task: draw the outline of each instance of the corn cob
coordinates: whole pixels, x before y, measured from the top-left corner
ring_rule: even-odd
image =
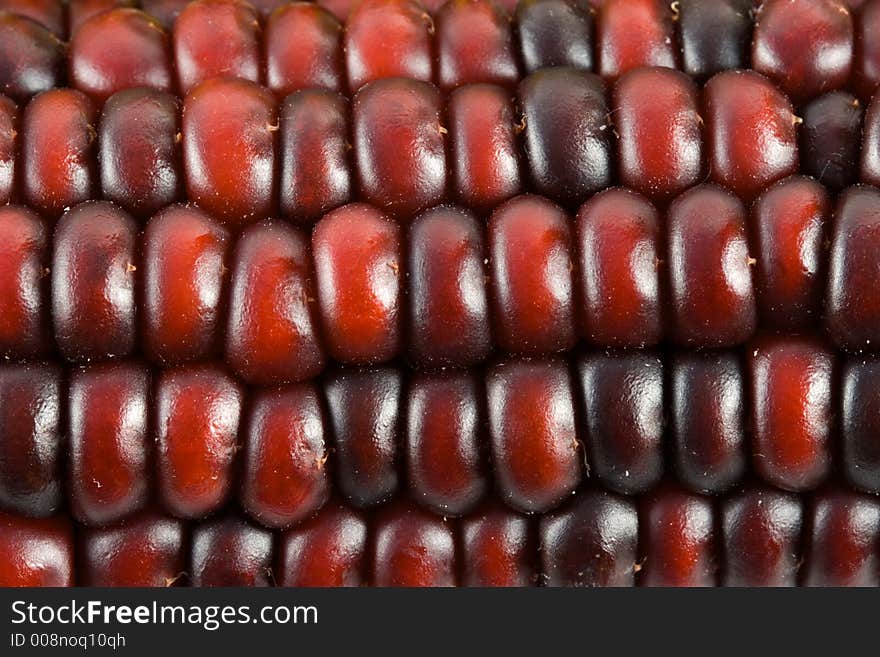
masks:
[[[880,460],[875,423],[880,308],[871,293],[878,261],[874,223],[880,214],[880,51],[874,43],[880,2],[704,0],[521,1],[516,7],[476,0],[421,4],[411,0],[312,3],[152,0],[0,0],[0,273],[0,444],[0,585],[756,586],[880,585]]]

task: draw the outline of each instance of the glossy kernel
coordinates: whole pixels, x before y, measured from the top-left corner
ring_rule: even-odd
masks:
[[[802,576],[802,586],[844,586],[875,587],[880,585],[880,557],[877,546],[880,541],[880,502],[876,497],[858,493],[839,487],[827,487],[814,494],[808,508],[807,531],[804,536],[805,548],[805,563]]]
[[[600,77],[577,69],[562,67],[540,70],[523,79],[519,87],[519,100],[523,117],[522,136],[530,178],[534,191],[568,207],[575,207],[586,200],[588,196],[611,185],[613,172],[611,132],[605,86]]]
[[[0,206],[0,295],[3,311],[0,315],[0,356],[17,359],[38,356],[47,352],[49,347],[49,314],[46,309],[49,304],[47,279],[51,233],[45,221],[27,208],[18,206]]]
[[[373,557],[372,570],[372,585],[382,587],[448,587],[457,585],[456,567],[457,559],[454,532],[451,523],[404,500],[397,500],[378,511],[371,540]]]
[[[431,31],[435,30],[431,17],[416,0],[363,0],[354,4],[345,24],[344,47],[349,90],[352,95],[369,82],[385,78],[397,77],[429,82],[433,79],[432,48]]]
[[[25,364],[5,364],[0,367],[0,509],[18,515],[30,517],[44,517],[52,515],[62,506],[65,494],[63,479],[66,445],[62,420],[62,407],[64,400],[62,389],[62,373],[56,365],[40,363]]]
[[[187,567],[185,549],[187,534],[183,521],[162,515],[154,510],[148,510],[131,517],[119,524],[104,528],[88,528],[80,532],[78,546],[78,566],[80,585],[92,587],[167,587],[184,580]]]
[[[238,447],[238,434],[243,395],[241,387],[220,368],[210,365],[197,365],[163,370],[159,375],[155,391],[153,427],[156,439],[157,492],[163,506],[169,513],[182,518],[200,518],[221,508],[230,496],[233,482],[233,465]]]
[[[631,69],[643,66],[657,66],[676,68],[677,64],[672,13],[666,0],[605,0],[598,11],[596,22],[597,71],[606,78],[614,79]]]
[[[636,69],[625,74],[616,83],[613,93],[613,116],[618,138],[618,168],[621,183],[657,202],[664,202],[698,182],[702,178],[703,158],[702,119],[700,115],[698,89],[689,77],[677,71],[660,67]]]
[[[846,92],[832,92],[818,97],[806,105],[803,110],[803,123],[800,129],[800,148],[802,167],[805,174],[812,176],[833,194],[858,181],[862,133],[863,108],[856,97]]]
[[[497,490],[506,504],[517,510],[528,513],[542,513],[553,509],[576,489],[581,480],[584,452],[577,435],[571,377],[564,361],[553,359],[503,361],[490,367],[486,375],[486,383],[489,432]]]
[[[818,340],[806,337],[777,337],[765,336],[752,342],[747,349],[751,390],[753,464],[758,474],[769,483],[785,490],[802,491],[814,489],[827,475],[830,468],[833,425],[833,399],[836,382],[834,353]]]
[[[750,61],[750,49],[752,33],[752,0],[679,0],[677,5],[678,19],[676,23],[677,35],[681,48],[682,71],[696,80],[701,82],[719,72],[726,70],[748,68]]]
[[[872,187],[860,186],[848,189],[838,197],[832,226],[827,289],[824,310],[825,324],[832,338],[839,347],[852,350],[876,350],[880,345],[880,298],[872,292],[880,262],[880,191]]]
[[[514,198],[495,210],[488,221],[488,248],[492,313],[498,346],[511,352],[531,354],[553,353],[570,348],[575,342],[572,238],[570,220],[561,208],[541,197],[526,195]]]
[[[678,344],[697,347],[716,347],[737,345],[749,338],[756,328],[756,304],[752,276],[752,261],[747,241],[745,208],[737,198],[723,189],[712,185],[700,185],[684,193],[673,202],[667,213],[667,250],[673,335]]]
[[[73,36],[68,51],[68,71],[71,85],[87,94],[100,104],[117,91],[134,87],[147,87],[168,92],[174,89],[172,67],[171,44],[169,36],[158,22],[147,14],[136,9],[120,8],[98,14],[79,27]]]
[[[30,519],[8,514],[0,511],[0,588],[15,587],[73,587],[75,574],[73,530],[69,519],[64,516],[41,519]]]
[[[877,358],[853,356],[846,360],[843,368],[840,399],[842,458],[843,471],[850,484],[868,493],[880,494],[880,362]]]
[[[183,197],[184,173],[182,163],[180,123],[181,103],[177,98],[165,92],[143,88],[122,90],[110,97],[104,105],[98,128],[98,166],[101,189],[104,198],[117,203],[139,218],[145,219]]]
[[[542,517],[540,523],[540,550],[544,585],[552,587],[634,587],[638,561],[638,533],[639,521],[636,506],[631,498],[619,496],[607,491],[588,489],[580,492],[563,507]]]
[[[13,100],[0,94],[0,205],[10,204],[14,199],[16,191],[16,179],[17,171],[16,162],[19,138],[18,127],[19,111]]]
[[[233,230],[271,215],[275,202],[276,135],[279,125],[274,97],[264,88],[245,80],[229,78],[214,78],[195,87],[184,99],[182,116],[183,152],[186,187],[189,198]]]
[[[211,357],[219,350],[218,333],[220,329],[225,302],[229,243],[230,239],[227,231],[195,206],[174,205],[165,209],[149,220],[143,234],[144,288],[143,299],[144,349],[152,361],[162,364],[171,364]]]
[[[325,359],[319,336],[317,303],[308,239],[301,231],[282,222],[256,224],[245,229],[235,248],[231,272],[229,304],[225,349],[227,363],[246,382],[257,385],[271,385],[292,381],[301,381],[316,376],[324,367]]]
[[[703,117],[706,123],[708,166],[712,180],[730,189],[745,202],[749,202],[768,186],[786,176],[797,172],[799,160],[796,129],[800,119],[794,115],[789,100],[766,78],[752,71],[728,71],[717,74],[708,81],[703,91],[704,107]]]
[[[325,441],[325,420],[318,391],[312,384],[294,384],[289,386],[261,390],[249,399],[249,412],[244,433],[245,453],[243,463],[241,502],[245,510],[262,525],[274,528],[285,528],[308,518],[326,502],[330,492],[330,482],[327,463],[329,455]]]
[[[723,553],[722,585],[746,587],[796,587],[801,553],[801,535],[805,524],[803,506],[799,496],[759,484],[751,484],[723,499],[720,514],[720,528]]]
[[[252,5],[241,0],[196,0],[185,5],[173,23],[173,45],[179,91],[185,95],[202,82],[215,77],[230,76],[256,82],[261,80],[261,61],[260,44],[262,35],[258,17]]]
[[[624,189],[609,189],[596,194],[579,209],[575,224],[575,249],[579,276],[574,280],[578,288],[577,321],[580,335],[598,346],[641,348],[657,344],[664,335],[663,290],[664,286],[661,217],[651,203],[637,193]]]
[[[676,353],[671,362],[670,397],[670,426],[672,437],[674,461],[678,478],[684,486],[696,492],[719,493],[742,480],[747,467],[746,440],[746,381],[740,356],[736,352],[722,351]]]
[[[279,586],[294,587],[361,587],[367,582],[367,523],[362,514],[337,501],[331,500],[316,514],[299,525],[282,534],[279,541],[276,572]]]
[[[273,535],[269,530],[254,525],[236,515],[229,514],[201,522],[193,527],[190,552],[190,582],[193,587],[266,587],[272,585]]]
[[[323,89],[342,92],[345,88],[342,47],[343,27],[333,14],[312,2],[291,2],[270,13],[263,38],[266,70],[266,84],[280,99],[295,91],[307,89]]]
[[[35,21],[16,14],[0,10],[0,92],[10,97],[16,102],[25,103],[34,95],[60,86],[65,78],[65,45],[58,37]]]
[[[769,188],[753,204],[751,212],[751,234],[755,260],[754,279],[761,325],[777,331],[804,331],[813,327],[822,311],[828,255],[827,243],[831,211],[829,195],[823,187],[812,179],[794,175]]]
[[[445,92],[468,83],[489,83],[513,87],[517,82],[518,70],[513,50],[510,18],[502,8],[490,0],[453,0],[442,5],[434,16],[435,38],[437,53],[437,78],[439,87]]]
[[[446,111],[449,127],[450,188],[460,202],[467,207],[482,212],[489,212],[499,204],[520,193],[522,184],[520,145],[511,93],[498,85],[474,84],[458,88],[448,95]]]
[[[364,200],[399,218],[406,219],[426,208],[442,202],[446,193],[447,166],[445,146],[447,130],[441,123],[442,99],[438,90],[430,84],[412,79],[393,78],[376,81],[361,89],[352,100],[352,129],[355,167],[359,189]]]
[[[770,77],[797,103],[843,86],[848,82],[852,68],[854,35],[852,16],[844,3],[837,0],[765,0],[756,13],[752,50],[752,65],[755,70]]]
[[[515,18],[517,27],[518,47],[526,73],[531,73],[541,68],[559,66],[567,66],[591,71],[594,65],[593,47],[594,43],[594,21],[592,12],[581,3],[570,0],[525,0],[517,4]]]
[[[470,212],[459,208],[443,206],[426,211],[413,220],[409,228],[407,250],[409,332],[410,356],[416,365],[429,368],[473,365],[486,359],[492,347],[484,255],[485,248],[482,225]]]
[[[96,364],[73,370],[70,376],[67,408],[69,451],[68,474],[71,506],[74,517],[83,524],[106,525],[120,520],[145,506],[151,489],[152,450],[148,427],[150,396],[150,379],[147,370],[135,362]]]
[[[59,220],[55,230],[51,265],[52,311],[56,341],[63,356],[69,360],[78,361],[125,356],[133,351],[137,337],[137,303],[136,278],[140,264],[138,228],[133,218],[114,204],[104,201],[90,201],[74,207]]]
[[[77,90],[58,88],[39,94],[25,107],[21,123],[20,152],[20,181],[22,198],[32,208],[48,217],[57,218],[68,208],[94,197],[97,180],[95,163],[96,119],[94,107],[89,98]]]
[[[880,95],[878,100],[869,104],[865,113],[861,141],[860,174],[860,181],[876,186],[880,186]]]
[[[532,522],[525,516],[509,509],[496,500],[492,499],[477,508],[460,521],[462,578],[461,585],[469,587],[512,587],[533,586],[537,583],[536,542]]]
[[[297,92],[287,97],[280,107],[279,160],[280,211],[283,216],[297,224],[312,225],[323,215],[349,201],[352,195],[354,183],[350,163],[348,101],[340,95],[329,91],[314,89]]]
[[[578,375],[583,402],[583,419],[587,438],[586,442],[591,475],[596,477],[603,486],[615,492],[630,494],[645,492],[658,482],[663,473],[664,395],[664,364],[657,354],[649,351],[629,352],[606,351],[586,354],[577,360]]]
[[[718,563],[714,538],[716,521],[711,498],[687,492],[674,484],[668,483],[654,490],[641,500],[639,513],[641,566],[639,577],[639,586],[711,587],[716,586]]]
[[[406,412],[407,424],[405,440],[408,481],[411,496],[416,502],[443,517],[458,516],[471,510],[488,489],[488,478],[484,468],[483,435],[484,413],[481,402],[481,389],[475,376],[464,372],[443,372],[435,374],[417,374],[409,381]]]
[[[402,460],[398,453],[402,429],[401,408],[404,402],[403,382],[400,370],[395,368],[374,368],[370,369],[342,369],[331,374],[324,382],[324,391],[334,442],[334,471],[339,492],[352,504],[359,508],[374,506],[387,500],[397,491],[399,484],[399,464]]]
[[[312,249],[314,261],[318,303],[327,353],[341,362],[367,364],[387,361],[399,353],[402,345],[402,296],[403,290],[402,241],[399,227],[378,210],[365,204],[358,203],[344,206],[323,217],[312,232]]]

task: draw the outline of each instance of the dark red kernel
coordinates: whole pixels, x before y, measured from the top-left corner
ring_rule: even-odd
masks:
[[[311,225],[323,215],[349,201],[354,183],[351,173],[350,158],[348,103],[341,95],[320,89],[312,89],[293,93],[284,100],[279,111],[280,125],[279,142],[280,168],[279,173],[280,207],[281,215],[297,224]]]
[[[172,91],[174,86],[170,37],[156,19],[139,10],[128,8],[119,8],[96,15],[79,28],[73,36],[68,51],[68,72],[70,85],[86,93],[100,104],[117,91],[134,87],[146,87],[168,92]]]
[[[583,415],[590,472],[605,487],[617,493],[632,494],[645,492],[655,485],[663,475],[664,391],[664,364],[657,354],[649,351],[614,352],[606,351],[586,354],[578,359],[577,368],[583,407]]]
[[[54,34],[33,20],[5,11],[0,11],[0,92],[10,97],[16,102],[25,103],[34,95],[63,85],[65,77],[65,44]]]
[[[180,117],[181,104],[177,98],[165,92],[144,88],[122,90],[110,97],[104,105],[98,129],[98,167],[103,197],[118,204],[139,218],[146,219],[182,197],[184,177],[181,154]]]
[[[333,14],[312,2],[291,2],[280,7],[269,15],[263,40],[265,53],[266,84],[280,99],[295,91],[309,89],[324,89],[334,91],[345,91],[345,77],[342,46],[343,27]]]
[[[0,588],[15,587],[73,587],[75,570],[73,529],[69,519],[64,516],[41,519],[23,518],[0,511]]]
[[[225,348],[227,364],[246,382],[255,385],[272,385],[293,381],[302,381],[316,376],[324,368],[325,358],[319,336],[317,301],[308,238],[302,231],[283,222],[264,222],[246,228],[236,246],[231,269],[230,292]]]
[[[829,487],[820,490],[813,495],[809,506],[807,528],[804,538],[805,546],[805,562],[801,583],[805,586],[844,586],[875,587],[880,585],[880,554],[877,547],[880,542],[880,500],[876,497],[853,492],[840,487]]]
[[[602,346],[640,348],[657,344],[663,338],[663,278],[661,217],[651,203],[637,193],[624,189],[609,189],[596,194],[579,209],[575,225],[575,250],[579,275],[575,281],[578,288],[576,311],[580,335],[595,344]]]
[[[229,232],[195,206],[172,205],[151,218],[143,233],[144,290],[143,295],[144,348],[151,361],[162,364],[173,364],[215,356],[220,347],[219,334],[225,303],[229,241]]]
[[[678,478],[684,486],[696,492],[719,493],[742,480],[747,467],[746,440],[746,381],[740,356],[733,351],[677,352],[671,361],[670,398],[670,420],[675,468]]]
[[[326,424],[319,394],[313,384],[294,384],[289,386],[261,390],[249,399],[249,413],[244,432],[244,451],[241,497],[242,507],[260,524],[273,528],[285,528],[307,519],[325,503],[330,493],[330,481],[327,469],[328,454],[324,433]]]
[[[585,455],[577,434],[571,376],[564,361],[553,359],[503,361],[491,366],[486,373],[487,405],[494,474],[498,491],[504,502],[514,509],[528,513],[542,513],[553,509],[577,488],[581,479]]]
[[[366,204],[358,203],[344,206],[323,217],[312,232],[312,246],[318,302],[326,347],[329,355],[344,363],[370,364],[389,360],[398,354],[402,346],[402,307],[403,284],[401,228],[378,210]]]
[[[443,372],[434,374],[416,374],[409,382],[406,412],[407,424],[405,447],[409,492],[416,502],[443,517],[458,516],[469,512],[486,492],[488,480],[484,467],[483,441],[484,413],[481,402],[481,387],[473,374],[462,372]]]
[[[542,517],[540,523],[540,551],[544,586],[557,587],[630,587],[635,585],[635,575],[638,569],[638,516],[636,507],[631,498],[619,496],[606,491],[588,489],[580,492],[563,507]]]
[[[764,336],[750,343],[747,350],[751,386],[752,436],[753,464],[756,471],[765,481],[784,490],[805,491],[814,489],[829,474],[833,431],[833,398],[836,385],[835,354],[823,344],[814,338]]]
[[[59,220],[54,233],[54,246],[51,263],[52,313],[56,341],[63,356],[69,360],[78,361],[126,356],[134,350],[138,331],[136,280],[140,263],[138,227],[133,218],[117,206],[105,201],[89,201],[74,207]]]
[[[488,220],[488,247],[492,314],[496,340],[499,346],[512,353],[543,354],[558,352],[572,347],[575,341],[573,267],[571,224],[564,211],[553,203],[539,196],[525,195],[512,199],[496,209]]]
[[[445,92],[465,84],[476,83],[489,83],[512,87],[516,84],[519,74],[513,50],[510,17],[500,6],[490,0],[453,0],[443,4],[434,16],[435,38],[437,53],[437,78],[439,87]]]
[[[48,217],[57,218],[68,208],[94,197],[97,180],[96,161],[96,117],[93,104],[82,92],[72,89],[56,88],[39,94],[25,107],[21,123],[20,151],[19,156],[21,197],[32,208]]]
[[[331,500],[316,514],[296,527],[282,534],[279,540],[276,571],[279,586],[294,587],[358,587],[366,584],[367,554],[367,523],[362,514],[337,501]]]
[[[48,277],[49,253],[51,234],[46,222],[35,213],[23,206],[0,206],[0,295],[3,311],[0,315],[0,355],[7,358],[28,358],[45,354],[49,349]]]
[[[460,521],[462,577],[461,585],[471,587],[518,587],[535,585],[537,580],[537,547],[532,525],[528,518],[509,509],[493,498],[481,505]]]
[[[62,406],[64,402],[61,370],[54,364],[33,363],[29,364],[5,364],[0,367],[0,509],[19,515],[30,517],[48,517],[61,507],[65,493],[62,481],[66,447],[62,422]]]
[[[195,526],[192,531],[190,559],[190,583],[196,587],[270,587],[274,582],[272,570],[273,548],[273,536],[270,531],[254,525],[235,515],[227,515],[214,519],[203,521]]]
[[[715,540],[716,521],[711,498],[687,492],[673,483],[668,482],[654,490],[641,500],[639,516],[640,526],[639,586],[713,587],[717,584],[718,557],[716,553]]]
[[[667,249],[673,336],[679,344],[696,347],[719,347],[736,345],[748,339],[756,328],[756,304],[752,278],[753,261],[749,253],[746,231],[746,211],[740,200],[722,188],[711,185],[700,185],[685,192],[672,203],[667,214]]]
[[[458,88],[447,96],[447,112],[449,138],[450,187],[457,199],[467,207],[482,212],[489,212],[501,203],[521,192],[522,186],[520,147],[517,124],[510,92],[501,87],[484,84],[473,84]]]
[[[523,141],[531,182],[535,191],[557,202],[572,208],[585,201],[588,196],[609,186],[612,182],[612,134],[604,82],[597,76],[577,69],[561,67],[540,70],[528,76],[519,85],[519,99],[523,117],[522,122]]]
[[[119,524],[104,528],[86,528],[79,534],[78,549],[78,576],[80,585],[92,587],[168,587],[185,581],[187,568],[185,548],[187,534],[184,522],[149,510],[131,517]]]
[[[481,362],[486,359],[492,347],[484,255],[485,249],[482,226],[470,212],[454,207],[443,206],[423,212],[409,225],[407,255],[410,357],[416,365],[424,367],[467,366]]]
[[[266,89],[246,80],[229,78],[213,78],[194,88],[184,99],[182,118],[182,142],[186,187],[189,199],[197,203],[205,210],[234,230],[269,216],[275,207],[276,134],[279,128],[276,103],[273,95]]]
[[[825,288],[828,253],[828,237],[831,211],[830,200],[825,188],[812,179],[794,175],[767,189],[754,203],[751,212],[751,237],[755,260],[754,280],[761,325],[776,331],[805,331],[814,326],[821,311]]]
[[[403,383],[401,371],[395,368],[375,368],[371,369],[341,369],[331,374],[324,383],[324,390],[333,437],[334,471],[339,492],[352,504],[359,508],[374,506],[387,500],[397,491],[399,483],[399,447],[402,424],[400,415],[403,402]]]
[[[220,509],[231,495],[233,480],[233,464],[239,447],[237,437],[244,394],[239,384],[218,367],[210,365],[199,365],[161,370],[156,383],[153,424],[156,440],[157,493],[164,508],[173,515],[183,518],[200,518]]]
[[[95,364],[73,370],[70,375],[67,409],[69,452],[68,474],[71,510],[76,520],[88,525],[107,525],[121,520],[144,507],[150,494],[152,461],[152,442],[148,433],[148,414],[150,399],[150,378],[147,370],[135,362]]]
[[[251,4],[242,0],[196,0],[175,11],[180,13],[173,22],[173,45],[179,91],[185,95],[202,82],[215,77],[228,76],[256,82],[261,82],[261,28],[256,11]]]
[[[447,166],[445,144],[447,129],[441,124],[442,96],[434,86],[416,79],[390,78],[376,81],[362,88],[352,100],[352,129],[355,166],[360,193],[364,200],[401,219],[407,219],[423,209],[442,202],[446,193]],[[363,2],[358,7],[365,7],[369,2]]]
[[[382,587],[448,587],[457,585],[456,547],[453,527],[451,523],[404,500],[397,500],[380,510],[375,518],[371,541],[373,558],[372,569],[372,585]]]
[[[721,585],[726,586],[753,587],[796,587],[798,571],[800,567],[801,535],[805,525],[803,505],[799,496],[759,484],[751,484],[723,499],[720,514],[721,518],[720,527],[723,558]]]

